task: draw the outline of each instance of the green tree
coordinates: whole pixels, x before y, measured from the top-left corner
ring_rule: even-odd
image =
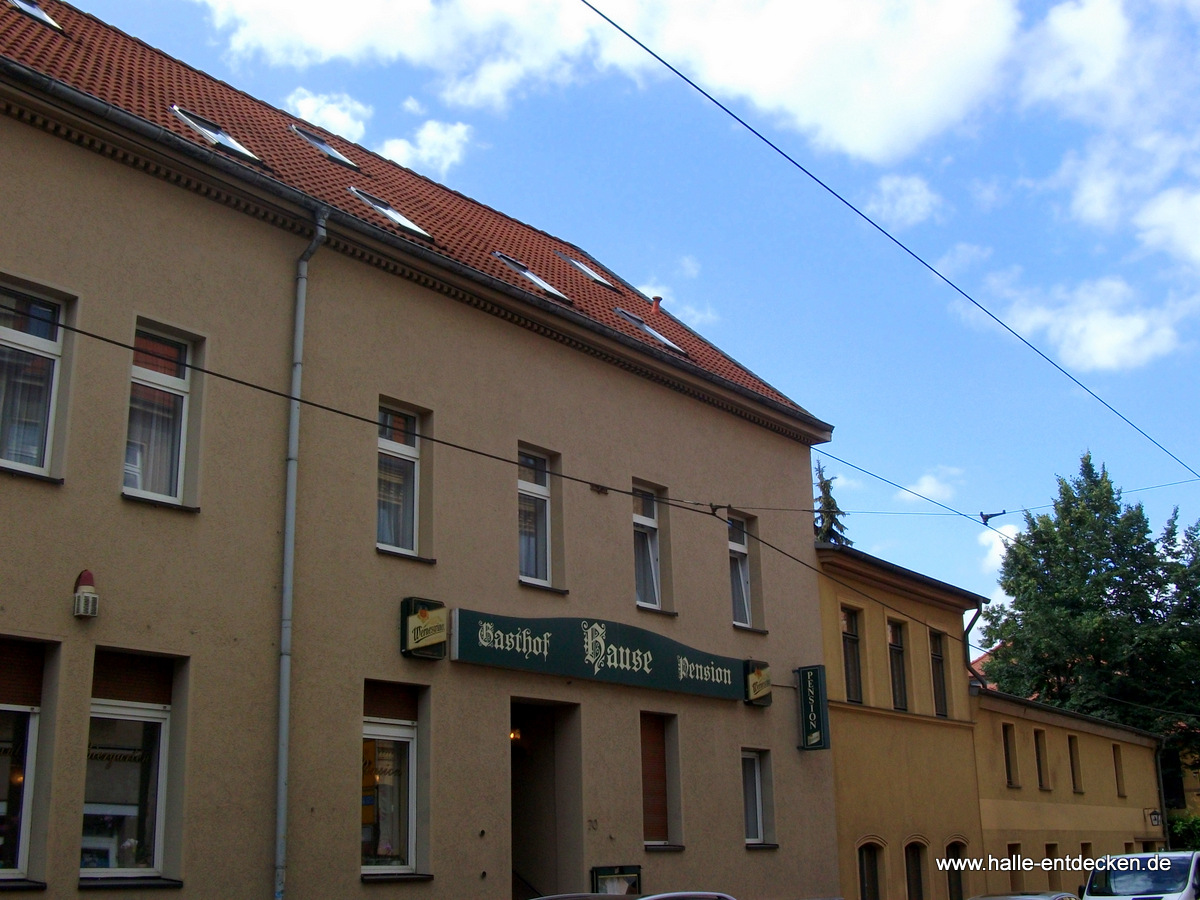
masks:
[[[846,515],[839,507],[832,493],[832,483],[837,477],[826,477],[822,465],[818,462],[815,469],[818,486],[817,508],[815,512],[814,523],[817,541],[846,546],[852,546],[854,542],[845,536],[845,526],[841,519]]]
[[[1124,505],[1104,466],[1097,471],[1089,453],[1082,457],[1078,477],[1060,480],[1052,514],[1025,515],[1025,531],[1008,545],[999,582],[1013,604],[986,609],[984,638],[996,646],[984,672],[1001,690],[1165,735],[1168,746],[1200,760],[1200,699],[1195,678],[1200,671],[1200,591],[1200,522],[1179,535],[1175,513],[1156,541],[1141,505]]]

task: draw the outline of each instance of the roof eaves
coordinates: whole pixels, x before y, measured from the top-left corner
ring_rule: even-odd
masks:
[[[970,685],[971,694],[993,697],[1000,700],[1051,714],[1059,715],[1104,727],[1137,734],[1161,743],[1164,739],[1161,734],[1126,725],[1092,715],[1086,714],[1034,700],[1006,693],[993,688],[986,687],[975,682]]]
[[[313,214],[326,211],[331,222],[446,269],[455,274],[574,322],[578,325],[735,394],[799,423],[814,444],[831,440],[833,427],[796,405],[785,404],[669,352],[622,333],[585,314],[494,277],[404,237],[359,218],[266,174],[260,167],[246,164],[224,153],[197,143],[0,53],[0,73],[37,92],[76,107],[100,119],[260,189]]]
[[[844,558],[842,568],[853,571],[861,577],[864,568],[886,576],[892,582],[921,588],[928,592],[942,596],[944,604],[960,607],[965,610],[978,608],[991,602],[988,598],[906,568],[845,545],[822,542],[816,542],[817,555],[837,565],[838,557]],[[946,601],[952,597],[957,603],[951,604]]]

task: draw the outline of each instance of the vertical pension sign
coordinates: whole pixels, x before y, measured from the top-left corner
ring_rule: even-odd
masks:
[[[825,670],[823,665],[796,668],[799,728],[799,740],[798,749],[804,751],[829,749],[830,745]]]

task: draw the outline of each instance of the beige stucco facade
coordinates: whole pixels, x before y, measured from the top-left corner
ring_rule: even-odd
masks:
[[[999,693],[971,683],[962,644],[964,614],[975,610],[985,599],[845,547],[820,547],[823,646],[827,662],[837,815],[841,894],[863,900],[956,900],[976,894],[1021,890],[1078,889],[1080,872],[1042,870],[1042,860],[1138,851],[1163,847],[1163,828],[1151,825],[1151,811],[1161,811],[1154,736]],[[967,860],[982,860],[982,869],[951,878],[937,864],[955,854]],[[1003,872],[1000,861],[1016,854],[1036,864],[1033,872]],[[933,683],[943,671],[945,707],[942,715]],[[895,663],[903,672],[903,697],[893,693]],[[856,700],[854,682],[862,683]]]
[[[837,896],[831,755],[798,752],[793,668],[822,660],[811,517],[747,510],[745,521],[807,565],[751,544],[752,628],[731,621],[729,527],[709,509],[658,504],[662,610],[635,605],[630,486],[652,486],[662,501],[743,498],[747,504],[799,509],[811,505],[809,443],[822,437],[773,408],[511,296],[330,225],[329,241],[309,261],[303,380],[303,408],[299,448],[287,788],[287,897],[305,900],[381,895],[428,900],[517,897],[514,876],[543,892],[586,889],[593,867],[640,865],[644,890],[702,887],[753,900]],[[170,659],[169,701],[151,711],[165,726],[160,885],[182,898],[264,897],[273,894],[287,420],[297,262],[314,232],[307,211],[9,83],[0,124],[0,285],[60,310],[62,337],[49,459],[43,476],[0,466],[4,557],[0,561],[0,640],[39,644],[44,657],[32,767],[25,879],[54,899],[80,893],[81,821],[105,807],[86,798],[89,765],[106,759],[89,737],[98,650]],[[571,617],[627,624],[713,655],[768,661],[777,681],[772,706],[452,661],[401,657],[399,602],[409,595],[512,618]],[[411,870],[381,884],[362,880],[364,693],[368,681],[404,686],[418,699],[413,727],[415,853]],[[143,502],[128,491],[131,343],[145,329],[185,344],[206,371],[191,370],[180,502]],[[420,422],[416,553],[401,556],[376,549],[379,406],[410,410]],[[538,587],[518,581],[518,449],[542,453],[554,471],[583,481],[550,478],[550,585]],[[644,843],[639,718],[645,712],[667,719],[672,834],[664,847]],[[746,842],[743,758],[750,751],[761,766],[763,834]],[[82,569],[95,573],[97,617],[73,616],[72,587]],[[515,721],[541,763],[517,784],[513,776]],[[114,896],[146,894],[106,883]]]

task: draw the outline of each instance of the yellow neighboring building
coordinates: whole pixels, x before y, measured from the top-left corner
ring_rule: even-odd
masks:
[[[841,890],[844,897],[865,900],[957,900],[977,894],[1013,890],[1076,889],[1082,873],[1061,870],[1072,858],[1163,847],[1156,760],[1157,736],[995,692],[970,680],[964,652],[963,614],[979,610],[987,599],[847,547],[819,543],[821,611],[834,771]],[[940,867],[951,857],[979,863],[980,868],[951,874]],[[1035,870],[1010,872],[1000,860],[1013,856],[1030,857]],[[1045,857],[1064,857],[1058,872],[1041,868]]]

